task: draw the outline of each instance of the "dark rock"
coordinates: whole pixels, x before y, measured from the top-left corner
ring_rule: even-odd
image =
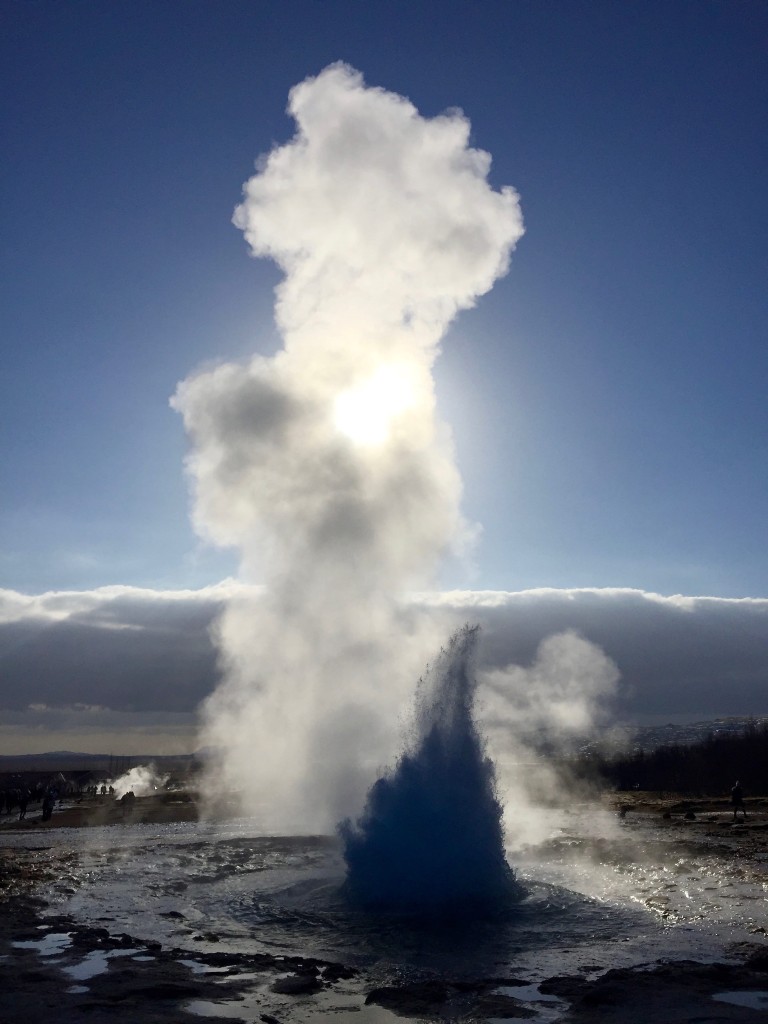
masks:
[[[82,928],[71,936],[72,944],[76,946],[86,946],[98,948],[104,944],[106,940],[110,940],[110,934],[106,928]]]
[[[221,952],[213,953],[195,953],[195,959],[200,962],[213,967],[218,967],[229,966],[233,963],[241,959],[237,954],[229,954]],[[174,953],[179,959],[188,959],[190,954],[182,950],[175,950]]]
[[[18,970],[14,972],[14,980],[18,983],[34,983],[47,980],[48,976],[43,970]]]
[[[403,986],[386,986],[372,990],[366,997],[364,1005],[376,1004],[403,1015],[437,1014],[449,997],[449,986],[444,981],[432,980]]]
[[[474,990],[493,988],[501,986],[514,987],[528,986],[530,981],[506,977],[495,977],[493,978],[485,978],[478,982],[466,983],[464,985],[471,985]],[[460,983],[451,983],[458,987]]]
[[[625,987],[619,982],[604,984],[597,984],[586,991],[577,1001],[579,1006],[588,1007],[595,1007],[614,1006],[620,1004],[625,997]]]
[[[539,984],[539,990],[542,994],[553,995],[569,999],[583,990],[584,980],[581,976],[555,976],[545,980]]]
[[[159,981],[154,983],[134,987],[130,993],[130,998],[137,1000],[178,1000],[194,998],[199,994],[199,986],[193,983],[187,984],[182,982],[166,981]]]
[[[26,930],[20,930],[14,933],[14,941],[29,942],[39,942],[41,938],[51,933],[28,929]]]
[[[768,946],[750,955],[746,961],[745,965],[748,969],[759,972],[768,972]]]
[[[354,978],[357,973],[355,969],[341,964],[335,964],[331,963],[326,965],[323,971],[323,979],[328,982],[333,983],[342,980],[348,980]]]
[[[506,984],[505,981],[498,982],[472,981],[458,980],[452,979],[449,986],[454,990],[461,993],[476,993],[495,987],[500,984]]]
[[[314,973],[308,973],[304,974],[296,974],[277,979],[270,988],[274,993],[288,995],[295,995],[312,994],[322,990],[323,984],[319,977]]]

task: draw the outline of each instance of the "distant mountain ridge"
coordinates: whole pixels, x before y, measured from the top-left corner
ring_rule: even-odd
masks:
[[[124,772],[137,765],[152,763],[168,767],[172,765],[188,765],[197,758],[194,753],[169,755],[127,755],[99,754],[69,751],[53,751],[44,753],[0,755],[0,772],[34,770],[39,771],[52,770],[105,769],[116,775]]]
[[[38,759],[42,758],[52,760],[64,758],[93,759],[100,759],[109,758],[110,755],[95,754],[91,753],[67,751],[52,751],[38,754],[34,753],[28,754],[0,755],[0,761],[11,760],[23,760]]]

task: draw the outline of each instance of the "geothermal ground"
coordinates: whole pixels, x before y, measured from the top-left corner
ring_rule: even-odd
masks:
[[[40,1017],[50,1023],[232,1020],[275,1022],[499,1021],[509,1019],[611,1022],[759,1022],[768,1007],[768,802],[751,802],[747,824],[732,825],[732,812],[721,802],[685,804],[633,794],[622,818],[617,802],[547,811],[542,842],[508,852],[526,894],[513,914],[496,919],[427,921],[353,909],[342,896],[343,866],[339,846],[333,837],[265,837],[251,820],[207,822],[173,820],[194,817],[194,805],[168,809],[165,823],[156,803],[137,801],[134,821],[78,828],[61,827],[83,817],[82,809],[63,810],[44,826],[35,812],[27,823],[4,823],[0,836],[0,957],[4,978],[0,994],[0,1020],[12,1024]]]

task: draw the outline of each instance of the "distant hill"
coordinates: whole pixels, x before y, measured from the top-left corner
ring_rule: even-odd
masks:
[[[67,751],[53,751],[44,753],[5,755],[0,755],[0,772],[6,773],[16,771],[53,771],[62,770],[71,771],[97,769],[108,771],[113,776],[123,773],[136,765],[153,763],[169,769],[187,767],[195,760],[195,754],[161,755],[134,755],[128,756]]]
[[[89,753],[68,751],[50,751],[52,752],[25,754],[9,755],[0,755],[0,761],[18,760],[19,761],[28,761],[34,759],[43,759],[52,761],[63,759],[69,759],[100,760],[105,757],[109,758],[110,755],[105,755]]]

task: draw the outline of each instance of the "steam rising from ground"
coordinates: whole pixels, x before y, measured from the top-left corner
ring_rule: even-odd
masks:
[[[236,600],[220,620],[218,635],[224,679],[203,710],[203,742],[219,754],[215,784],[228,790],[244,789],[247,808],[279,826],[323,827],[357,807],[377,767],[390,760],[396,747],[397,711],[442,632],[434,617],[405,612],[405,592],[428,587],[441,556],[468,536],[459,509],[461,489],[449,432],[436,416],[432,369],[441,337],[457,312],[470,307],[507,270],[509,253],[523,232],[517,194],[510,188],[494,191],[486,181],[491,157],[469,146],[469,123],[458,110],[427,120],[404,97],[366,86],[355,70],[337,63],[291,90],[289,111],[298,124],[295,138],[260,161],[234,217],[256,255],[274,259],[286,275],[277,292],[276,318],[285,345],[273,358],[255,357],[246,365],[225,364],[180,383],[172,404],[181,412],[194,447],[187,464],[194,488],[196,526],[209,539],[240,549],[245,578],[268,584],[263,601]]]
[[[575,752],[579,742],[592,737],[595,727],[606,723],[610,698],[615,694],[620,675],[617,666],[600,648],[572,630],[548,636],[539,646],[533,661],[528,667],[514,664],[479,672],[482,700],[478,718],[495,762],[500,788],[505,797],[508,844],[515,849],[545,839],[547,826],[537,812],[544,805],[552,803],[562,804],[574,784],[564,756]]]
[[[158,774],[153,765],[140,765],[132,768],[115,780],[112,784],[115,792],[114,796],[119,799],[131,790],[136,797],[148,796],[163,787],[168,778],[168,774]]]

